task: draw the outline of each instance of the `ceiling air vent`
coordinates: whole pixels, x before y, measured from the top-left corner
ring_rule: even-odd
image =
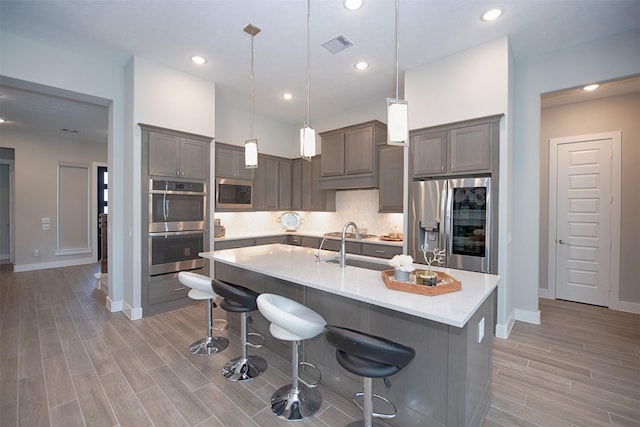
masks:
[[[324,47],[332,53],[335,54],[353,45],[354,44],[344,36],[340,35],[322,44]]]

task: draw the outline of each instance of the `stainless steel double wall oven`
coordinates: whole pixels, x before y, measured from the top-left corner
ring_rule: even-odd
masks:
[[[189,182],[158,179],[149,179],[148,234],[148,271],[150,276],[160,275],[205,267],[205,260],[197,255],[208,248],[207,213],[207,184],[203,182]]]

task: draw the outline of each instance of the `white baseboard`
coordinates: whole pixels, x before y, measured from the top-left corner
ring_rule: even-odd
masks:
[[[29,264],[18,264],[14,265],[13,270],[15,272],[23,272],[39,270],[45,269],[65,267],[90,264],[96,263],[90,258],[85,258],[83,259],[65,260],[49,262]]]
[[[555,299],[555,294],[551,291],[552,290],[539,288],[538,293],[538,294],[540,298],[551,299]]]
[[[107,296],[106,301],[106,305],[107,309],[111,312],[118,312],[123,310],[123,300],[112,301],[109,296]]]
[[[615,308],[611,307],[616,310],[633,313],[640,314],[640,303],[628,302],[622,301],[618,301]]]
[[[142,309],[143,308],[139,307],[134,308],[125,302],[123,311],[126,316],[131,320],[137,320],[142,318]]]
[[[515,322],[513,310],[508,317],[505,323],[497,323],[496,326],[495,337],[503,339],[508,339],[510,333],[514,325]]]
[[[524,310],[518,309],[514,309],[514,316],[515,320],[521,321],[532,324],[540,325],[540,310],[534,311]]]

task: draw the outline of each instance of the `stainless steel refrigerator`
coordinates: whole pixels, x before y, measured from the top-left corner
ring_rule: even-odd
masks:
[[[432,265],[482,272],[492,272],[491,236],[492,232],[491,216],[491,177],[478,177],[420,181],[413,182],[413,193],[408,241],[409,252],[417,263],[425,263],[423,251],[427,250],[427,256],[432,257],[435,249],[444,250],[444,264],[433,263]]]

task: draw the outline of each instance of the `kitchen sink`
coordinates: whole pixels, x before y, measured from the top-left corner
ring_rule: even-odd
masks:
[[[386,263],[382,263],[374,262],[360,259],[350,258],[346,258],[346,265],[361,268],[378,271],[386,270],[392,268]],[[324,260],[324,262],[337,264],[341,263],[337,257],[332,257],[332,258]]]
[[[331,237],[337,237],[341,238],[342,236],[342,232],[338,231],[336,232],[329,232],[324,234],[324,236]],[[379,237],[377,235],[369,234],[360,234],[361,239],[370,239]],[[345,234],[345,237],[351,239],[356,239],[356,235],[357,234],[349,232]]]

